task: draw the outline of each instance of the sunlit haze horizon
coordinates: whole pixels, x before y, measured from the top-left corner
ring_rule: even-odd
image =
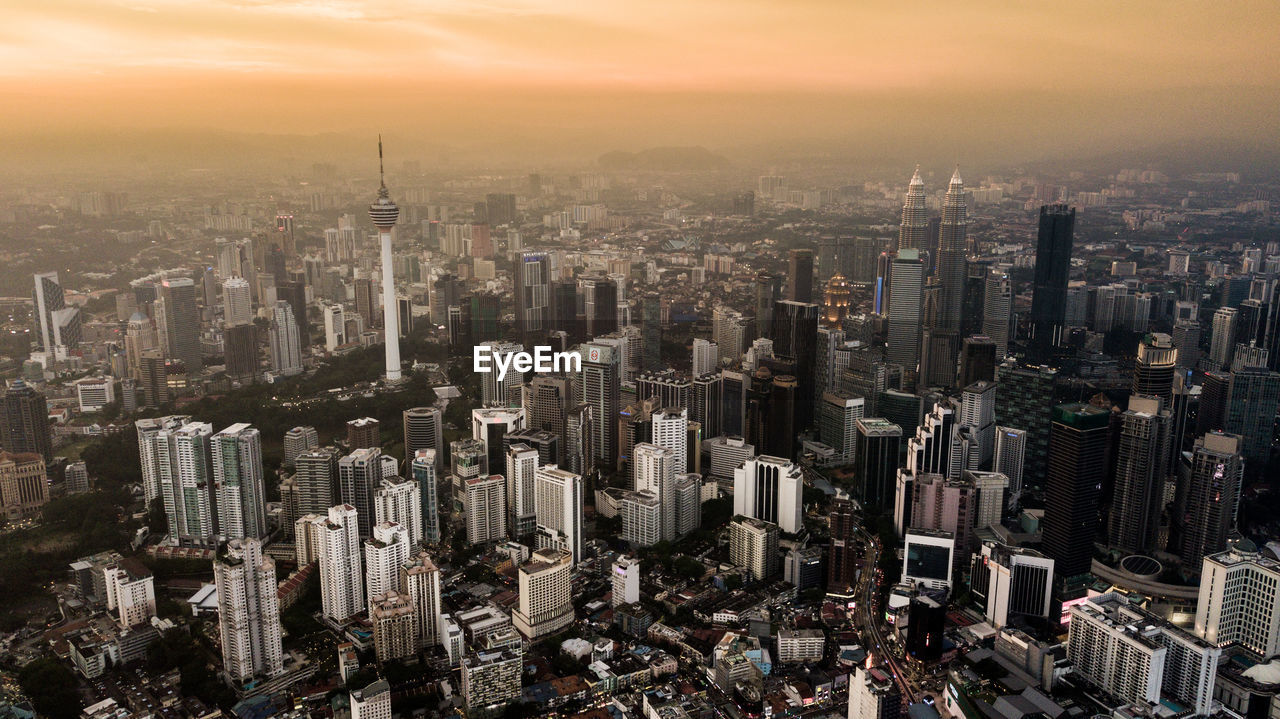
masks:
[[[230,136],[248,153],[268,138],[304,143],[321,137],[318,160],[344,160],[382,130],[413,159],[509,166],[532,162],[589,160],[607,150],[699,145],[748,163],[813,151],[865,161],[1015,163],[1141,150],[1196,153],[1200,141],[1240,141],[1274,136],[1280,128],[1280,57],[1260,52],[1280,22],[1280,6],[1269,3],[1166,3],[978,4],[701,2],[609,3],[307,1],[288,2],[149,0],[118,2],[58,0],[9,9],[0,46],[0,136],[8,138],[0,164],[18,170],[35,159],[98,161],[150,152],[182,164],[185,152],[170,154],[171,144],[188,145],[191,161],[227,159]]]

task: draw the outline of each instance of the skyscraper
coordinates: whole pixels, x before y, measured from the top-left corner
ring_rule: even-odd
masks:
[[[1172,400],[1174,378],[1178,357],[1178,350],[1173,346],[1171,337],[1165,333],[1146,334],[1138,346],[1132,389],[1134,394],[1159,397],[1167,407]]]
[[[1028,488],[1038,489],[1046,473],[1046,459],[1048,454],[1051,420],[1050,408],[1056,403],[1056,391],[1057,371],[1045,366],[1023,367],[1010,358],[997,367],[996,415],[1001,425],[1025,431],[1024,458],[1025,458],[1024,483]]]
[[[902,428],[883,418],[869,417],[856,422],[858,448],[856,466],[860,485],[856,496],[866,512],[883,512],[892,508],[896,474],[902,437]]]
[[[802,499],[803,479],[799,466],[783,458],[762,455],[748,460],[734,471],[734,513],[776,524],[784,531],[790,533],[799,532],[803,525],[802,517],[803,505]]]
[[[0,401],[0,448],[13,454],[31,453],[40,455],[46,463],[52,462],[52,439],[50,434],[48,404],[45,395],[21,379],[15,379],[8,387]]]
[[[441,541],[441,527],[438,506],[440,495],[439,480],[439,451],[432,449],[419,449],[414,454],[410,464],[409,472],[411,479],[418,484],[421,503],[422,533],[422,541],[427,544],[434,544]]]
[[[371,605],[374,598],[399,588],[400,570],[409,557],[411,544],[408,530],[395,522],[379,522],[372,526],[372,536],[363,542],[365,576],[364,581],[366,605]]]
[[[286,376],[300,373],[302,369],[300,332],[290,303],[279,299],[275,304],[269,338],[273,371]]]
[[[981,330],[983,335],[988,337],[995,342],[997,361],[1002,360],[1008,353],[1012,306],[1012,283],[1007,273],[992,268],[986,276],[983,300]],[[962,381],[961,386],[966,386]]]
[[[692,370],[691,376],[700,377],[716,369],[719,363],[719,346],[714,342],[699,338],[694,338],[693,343]]]
[[[507,538],[506,523],[506,500],[505,481],[502,475],[494,475],[473,477],[464,481],[466,525],[468,543],[474,545],[482,544]]]
[[[412,462],[420,450],[429,449],[434,451],[438,469],[444,457],[443,422],[441,410],[435,407],[415,407],[403,411],[402,415],[404,451],[406,462]]]
[[[209,545],[219,530],[215,509],[216,484],[212,464],[211,438],[213,433],[211,424],[191,422],[175,426],[170,422],[156,431],[153,442],[157,476],[170,534],[182,544]]]
[[[936,328],[958,336],[961,327],[966,274],[966,258],[968,246],[967,231],[967,207],[962,180],[957,166],[951,179],[943,202],[937,262],[937,272],[941,287],[941,298],[938,320]],[[950,364],[954,365],[954,355]]]
[[[535,551],[529,561],[519,567],[519,605],[512,613],[512,624],[528,642],[536,642],[561,631],[574,622],[571,581],[572,571],[572,556],[567,550],[547,548]]]
[[[1280,594],[1275,590],[1280,584],[1280,563],[1260,552],[1238,547],[1204,557],[1194,627],[1195,633],[1209,643],[1219,646],[1237,643],[1260,657],[1272,657],[1280,652]]]
[[[1231,372],[1223,424],[1225,431],[1240,436],[1240,452],[1248,462],[1262,468],[1269,459],[1273,441],[1275,418],[1280,408],[1280,374],[1258,367],[1248,367]]]
[[[887,346],[886,357],[890,362],[901,365],[904,371],[911,379],[904,378],[904,385],[914,386],[914,379],[919,368],[921,335],[923,315],[924,267],[918,250],[909,248],[900,250],[892,261]]]
[[[744,517],[730,523],[730,537],[729,554],[731,563],[747,570],[752,580],[759,581],[772,577],[778,570],[778,541],[779,527],[771,522],[751,517]]]
[[[64,292],[59,280],[57,272],[38,273],[34,275],[33,310],[34,328],[33,338],[34,343],[47,353],[53,353],[56,346],[54,313],[65,308]]]
[[[236,275],[223,281],[224,322],[230,326],[245,324],[251,322],[253,313],[252,306],[251,290],[248,281]]]
[[[592,410],[591,445],[595,459],[600,466],[611,469],[615,466],[617,455],[617,434],[613,419],[618,416],[621,373],[621,358],[619,350],[610,344],[592,342],[579,347],[582,365],[581,378],[578,384],[578,403],[590,405]]]
[[[536,518],[536,535],[539,548],[556,548],[569,552],[574,566],[582,560],[584,551],[583,518],[583,482],[581,476],[554,466],[538,468],[534,479],[534,503]]]
[[[232,425],[214,435],[211,440],[213,475],[216,488],[219,533],[229,539],[261,539],[268,534],[265,487],[263,481],[263,472],[260,433],[248,424],[241,423]]]
[[[1216,431],[1197,439],[1191,452],[1183,454],[1179,470],[1180,497],[1177,515],[1180,525],[1180,545],[1177,549],[1185,569],[1194,571],[1207,555],[1226,549],[1228,534],[1234,529],[1242,485],[1245,461],[1241,453],[1243,444],[1240,436]]]
[[[616,331],[618,327],[618,287],[612,279],[601,277],[584,277],[578,280],[578,287],[583,299],[586,336],[597,337]]]
[[[550,256],[544,252],[523,252],[516,263],[515,272],[516,328],[526,340],[531,334],[551,329],[550,318],[551,297],[550,286]],[[556,328],[568,331],[566,327],[561,326]]]
[[[396,295],[393,271],[391,236],[392,230],[398,219],[399,209],[391,199],[383,178],[382,165],[382,143],[379,137],[380,187],[377,198],[369,208],[369,215],[379,234],[381,249],[382,284],[385,345],[386,382],[395,382],[401,379]]]
[[[274,560],[263,554],[261,545],[257,539],[232,539],[214,561],[214,575],[219,607],[219,628],[223,666],[229,677],[244,685],[255,677],[271,678],[283,672],[283,652]]]
[[[1229,368],[1236,339],[1237,309],[1230,307],[1222,307],[1214,312],[1212,319],[1212,330],[1209,357],[1210,369],[1216,371]]]
[[[1061,344],[1065,327],[1066,297],[1074,230],[1075,209],[1063,204],[1041,206],[1040,211],[1031,318],[1031,349],[1033,357],[1042,361],[1050,356],[1056,347]]]
[[[378,420],[371,417],[364,417],[351,420],[346,423],[348,449],[355,450],[365,448],[377,448],[381,445],[380,432],[380,424]]]
[[[1167,476],[1168,445],[1170,441],[1171,417],[1160,397],[1135,394],[1130,398],[1129,407],[1120,417],[1113,495],[1108,521],[1108,540],[1111,545],[1132,553],[1144,553],[1156,550],[1161,515],[1164,509],[1164,487]]]
[[[1048,469],[1045,483],[1046,503],[1042,526],[1046,553],[1054,562],[1059,577],[1072,577],[1090,572],[1093,553],[1093,543],[1098,526],[1098,502],[1106,471],[1110,416],[1110,412],[1092,405],[1076,403],[1053,407],[1049,446]]]
[[[838,498],[833,501],[828,518],[830,539],[828,557],[828,590],[833,593],[839,593],[847,591],[855,585],[858,571],[861,567],[864,555],[860,552],[857,536],[859,525],[859,518],[854,509],[854,505],[849,499]]]
[[[282,441],[282,463],[289,468],[295,466],[297,456],[307,451],[318,447],[318,434],[314,426],[301,425],[289,429],[285,434]]]
[[[442,631],[440,573],[426,552],[419,552],[410,556],[400,569],[400,582],[401,590],[407,593],[414,608],[415,633],[419,650],[440,644]]]
[[[795,363],[795,376],[797,384],[797,400],[794,411],[794,427],[798,432],[812,427],[816,383],[817,339],[819,307],[815,304],[790,301],[781,301],[775,304],[772,335],[775,357]]]
[[[506,497],[508,532],[513,538],[522,538],[533,533],[536,527],[535,488],[535,479],[540,459],[538,452],[527,444],[516,442],[506,447],[505,455]]]
[[[332,447],[309,449],[295,458],[295,471],[294,478],[297,489],[299,514],[323,514],[338,501],[335,490],[338,479],[338,451]]]
[[[198,375],[202,368],[202,357],[200,345],[200,320],[196,297],[196,287],[191,278],[167,278],[159,283],[157,302],[163,302],[165,347],[165,357],[182,361],[189,376]]]
[[[900,252],[905,249],[926,250],[928,243],[927,238],[929,221],[923,182],[920,176],[918,165],[909,183],[902,212],[902,217],[896,250]]]
[[[417,547],[423,540],[422,502],[420,488],[417,481],[396,475],[383,478],[374,496],[374,516],[376,524],[391,523],[397,524],[405,530],[410,547]]]
[[[1009,495],[1016,497],[1020,495],[1022,491],[1024,456],[1026,444],[1026,434],[1024,430],[1001,426],[996,426],[993,459],[993,471],[1006,475],[1009,479]]]
[[[330,620],[341,623],[365,609],[365,596],[362,590],[363,568],[361,558],[356,507],[347,504],[330,507],[326,516],[314,518],[313,529],[319,549],[318,562],[323,614]]]
[[[684,469],[676,466],[675,453],[670,449],[647,443],[640,443],[633,448],[633,489],[638,492],[647,492],[657,497],[660,507],[659,539],[669,541],[676,539],[676,518],[675,475]]]
[[[358,449],[340,459],[338,463],[339,475],[339,498],[342,503],[350,505],[356,510],[356,530],[359,537],[364,538],[371,536],[371,530],[374,523],[374,495],[384,475],[383,471],[381,451],[377,447]]]
[[[808,303],[813,303],[814,261],[813,250],[803,249],[791,249],[789,253],[789,260],[787,284],[787,299],[793,302]]]

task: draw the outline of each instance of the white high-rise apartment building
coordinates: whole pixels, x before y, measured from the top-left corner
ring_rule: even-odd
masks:
[[[134,421],[138,442],[145,501],[148,509],[153,501],[163,501],[162,480],[162,471],[157,454],[158,437],[162,431],[178,429],[189,421],[191,417],[184,415],[176,415],[163,417],[141,419]],[[171,520],[169,525],[172,532],[174,508],[171,504],[165,504],[165,514]],[[163,469],[163,476],[168,477],[173,468]]]
[[[519,606],[512,614],[512,624],[526,640],[533,641],[555,634],[571,624],[574,619],[571,588],[572,558],[569,552],[560,549],[544,548],[534,552],[529,561],[519,567]]]
[[[674,471],[678,473],[685,472],[688,466],[688,413],[685,407],[668,407],[653,413],[651,417],[652,437],[652,444],[669,449],[674,453]]]
[[[582,560],[584,548],[583,525],[583,481],[581,476],[552,465],[537,470],[535,480],[535,507],[537,543],[539,548],[551,548],[562,549],[568,552],[574,565]]]
[[[1207,716],[1214,702],[1213,691],[1221,649],[1131,605],[1124,595],[1109,593],[1091,598],[1070,608],[1067,654],[1073,665],[1073,672],[1088,683],[1125,702],[1158,705],[1165,698],[1187,707],[1197,716]]]
[[[407,594],[415,609],[415,629],[419,649],[435,646],[442,642],[443,624],[441,614],[440,572],[426,552],[418,552],[407,560],[401,568],[400,580],[401,590]]]
[[[268,533],[260,435],[259,431],[246,423],[232,425],[214,435],[211,442],[214,480],[216,484],[219,533],[229,539],[255,538],[260,539]]]
[[[256,677],[273,677],[283,672],[283,651],[274,560],[262,554],[261,544],[254,538],[231,540],[214,563],[214,575],[219,607],[219,626],[223,664],[227,675],[242,683]]]
[[[772,576],[777,570],[778,556],[778,525],[752,517],[745,517],[730,524],[730,562],[735,565],[747,569],[753,579],[759,581]]]
[[[410,544],[407,529],[393,522],[383,522],[373,526],[373,536],[365,540],[364,547],[365,591],[366,603],[371,603],[373,598],[398,589],[400,585],[400,572],[410,555]]]
[[[1235,549],[1207,556],[1203,559],[1195,625],[1195,633],[1206,641],[1218,646],[1237,643],[1261,657],[1270,657],[1280,653],[1280,563],[1259,553]]]
[[[251,290],[248,281],[241,277],[231,277],[223,281],[224,322],[228,326],[247,324],[253,320],[253,314]]]
[[[474,545],[506,539],[506,503],[505,480],[501,475],[491,475],[484,477],[475,477],[465,481],[465,511],[468,543]]]
[[[631,545],[640,547],[651,546],[662,541],[662,505],[657,495],[650,491],[629,491],[624,494],[619,504],[619,514],[622,518],[622,538]]]
[[[287,431],[283,438],[283,464],[291,467],[296,466],[296,458],[305,452],[318,448],[318,433],[314,426],[295,426]]]
[[[506,455],[506,494],[507,504],[510,514],[509,529],[512,537],[524,537],[534,531],[536,522],[535,489],[535,477],[538,470],[539,460],[538,452],[525,443],[516,443],[509,446]]]
[[[640,601],[640,585],[641,565],[638,559],[622,556],[613,563],[611,578],[612,585],[611,606],[616,607],[628,604],[632,604]]]
[[[693,341],[692,364],[692,377],[698,377],[715,370],[719,363],[719,345],[715,342],[695,337]]]
[[[326,617],[336,622],[343,622],[366,608],[365,595],[362,589],[363,570],[360,546],[356,508],[348,504],[330,507],[327,517],[322,518],[315,526],[316,539],[319,546],[319,572],[322,594],[322,609]]]
[[[803,476],[800,467],[787,459],[764,455],[747,460],[734,471],[734,513],[777,524],[783,532],[798,533],[803,526],[802,509]]]
[[[153,574],[139,563],[133,560],[126,560],[118,564],[106,568],[103,573],[106,586],[106,603],[108,609],[115,612],[117,621],[121,627],[126,628],[147,624],[156,614],[156,605]]]
[[[156,437],[155,448],[160,483],[171,535],[184,542],[209,545],[219,530],[219,524],[215,519],[215,483],[211,449],[213,432],[211,424],[192,422],[175,429],[162,430]]]
[[[633,447],[634,491],[648,491],[658,498],[661,512],[660,539],[669,541],[676,539],[676,509],[674,484],[676,472],[683,470],[683,466],[677,469],[675,452],[668,448],[642,442]]]
[[[384,477],[374,497],[375,522],[379,524],[390,522],[400,525],[407,533],[410,546],[415,547],[423,541],[422,503],[419,484],[415,481],[398,476]]]

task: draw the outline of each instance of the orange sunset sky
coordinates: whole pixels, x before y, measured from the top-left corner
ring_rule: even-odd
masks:
[[[1004,131],[1033,152],[1037,134],[1059,135],[1069,142],[1128,137],[1176,139],[1200,134],[1241,138],[1275,137],[1280,86],[1280,3],[1171,0],[1120,2],[801,0],[652,0],[648,2],[491,0],[0,0],[0,106],[0,134],[92,128],[200,128],[275,133],[421,129],[449,139],[472,132],[573,133],[592,139],[616,130],[642,141],[765,142],[776,136],[820,138],[848,133],[952,134],[947,143]]]

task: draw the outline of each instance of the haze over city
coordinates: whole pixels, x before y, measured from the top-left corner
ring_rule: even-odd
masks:
[[[158,163],[177,144],[200,160],[233,161],[221,149],[236,146],[234,139],[212,133],[266,133],[306,147],[305,136],[332,132],[327,153],[349,159],[379,129],[398,141],[401,156],[438,159],[442,146],[456,159],[490,165],[588,159],[613,148],[633,151],[656,145],[704,145],[741,163],[818,150],[862,161],[937,161],[989,165],[1150,150],[1199,154],[1195,141],[1246,140],[1253,153],[1274,149],[1259,141],[1280,129],[1280,56],[1269,51],[1280,10],[1269,2],[1002,3],[798,2],[411,2],[188,2],[180,0],[112,2],[57,0],[10,7],[0,48],[0,133],[10,138],[0,156],[8,167],[73,153],[89,161],[129,151]]]

